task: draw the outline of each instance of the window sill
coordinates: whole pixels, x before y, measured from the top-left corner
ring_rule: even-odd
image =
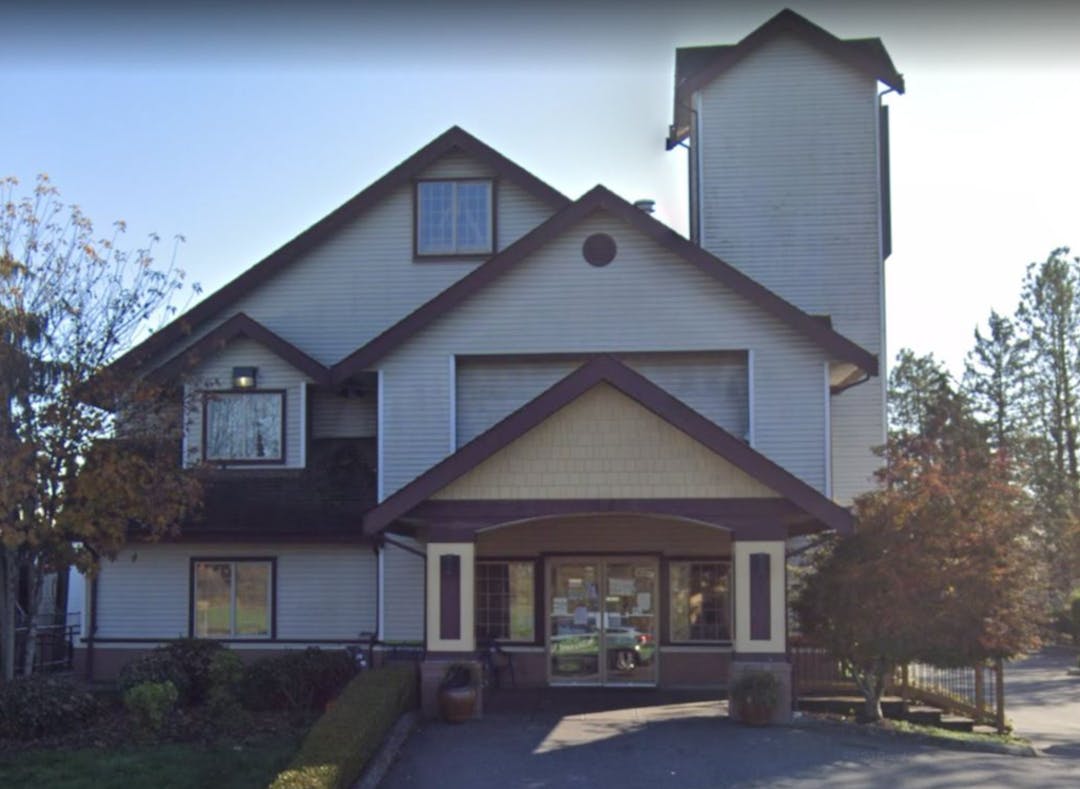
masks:
[[[415,253],[413,257],[413,262],[419,263],[436,262],[482,262],[492,257],[496,253],[493,251],[486,252],[464,253]]]

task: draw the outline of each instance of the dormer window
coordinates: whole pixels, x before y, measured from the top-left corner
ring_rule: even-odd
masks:
[[[209,462],[226,463],[284,463],[284,431],[285,391],[250,390],[238,391],[226,391],[206,392],[204,398],[203,419],[204,441],[204,459]]]
[[[418,256],[466,256],[491,254],[494,245],[493,184],[491,180],[462,179],[458,180],[426,180],[416,182],[415,251]]]

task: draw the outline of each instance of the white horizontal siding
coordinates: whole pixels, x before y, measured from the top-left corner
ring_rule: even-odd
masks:
[[[235,544],[204,545],[178,544],[147,545],[122,551],[115,561],[103,563],[98,580],[97,637],[118,639],[175,638],[189,635],[190,563],[191,557],[277,557],[277,635],[278,639],[355,640],[359,632],[375,630],[375,558],[370,548],[353,546]]]
[[[268,281],[192,333],[182,344],[159,357],[164,361],[238,311],[247,314],[324,364],[335,363],[382,332],[477,266],[478,260],[457,261],[453,259],[413,260],[413,186],[403,186]],[[496,193],[496,247],[501,250],[550,217],[555,210],[504,178],[498,182]],[[452,153],[422,173],[423,177],[468,177],[491,174],[487,169],[461,155]]]
[[[593,352],[753,349],[755,354],[755,407],[757,448],[820,491],[824,483],[824,394],[820,379],[824,352],[785,324],[617,220],[602,214],[589,218],[521,263],[388,356],[383,363],[384,421],[384,492],[386,496],[447,455],[451,399],[445,361],[451,355],[512,353]],[[614,263],[599,269],[582,260],[581,244],[593,232],[607,232],[617,240],[618,253]]]
[[[304,451],[306,410],[304,406],[304,388],[309,381],[307,377],[261,344],[245,338],[239,338],[194,369],[187,379],[185,402],[185,460],[196,463],[202,459],[203,402],[199,392],[232,388],[232,371],[234,366],[253,366],[257,368],[257,390],[285,390],[285,467],[302,467],[304,463]],[[239,469],[244,464],[228,464]]]
[[[386,641],[411,641],[424,639],[425,591],[426,565],[424,558],[389,542],[383,546],[385,579],[383,584],[385,632],[380,637]],[[395,536],[395,540],[408,544],[422,551],[423,547],[407,538]]]
[[[373,392],[360,397],[346,397],[330,391],[318,390],[309,393],[311,404],[311,426],[313,438],[336,438],[371,437],[377,434],[376,398]]]
[[[882,465],[882,459],[871,450],[885,443],[884,400],[884,377],[876,377],[831,397],[831,439],[833,496],[839,503],[847,505],[857,496],[872,489],[876,485],[872,473]]]
[[[873,352],[881,350],[881,298],[882,266],[879,239],[880,197],[878,172],[876,80],[793,37],[784,37],[763,45],[700,91],[700,136],[692,141],[702,162],[703,246],[810,313],[830,313],[836,329]]]
[[[456,368],[457,446],[463,445],[576,369],[585,359],[476,358],[459,359]],[[679,399],[737,436],[745,436],[747,429],[747,382],[745,354],[678,354],[652,353],[625,356],[624,362]]]

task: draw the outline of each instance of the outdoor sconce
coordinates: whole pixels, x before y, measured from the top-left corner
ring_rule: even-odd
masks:
[[[256,387],[256,382],[257,368],[252,366],[250,367],[234,367],[232,375],[234,389],[250,389]]]

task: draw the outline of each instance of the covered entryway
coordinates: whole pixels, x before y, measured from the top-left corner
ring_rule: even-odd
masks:
[[[786,587],[785,544],[788,537],[824,529],[851,530],[851,515],[822,494],[616,359],[598,356],[392,495],[365,517],[365,531],[406,530],[427,547],[425,699],[434,693],[444,664],[467,657],[492,639],[515,654],[516,677],[530,685],[723,686],[740,671],[763,670],[777,675],[782,689],[776,717],[785,716],[791,671],[786,659]]]
[[[560,557],[547,559],[545,573],[547,591],[546,626],[546,649],[548,680],[551,685],[656,685],[658,676],[659,643],[658,604],[659,564],[654,557]]]

